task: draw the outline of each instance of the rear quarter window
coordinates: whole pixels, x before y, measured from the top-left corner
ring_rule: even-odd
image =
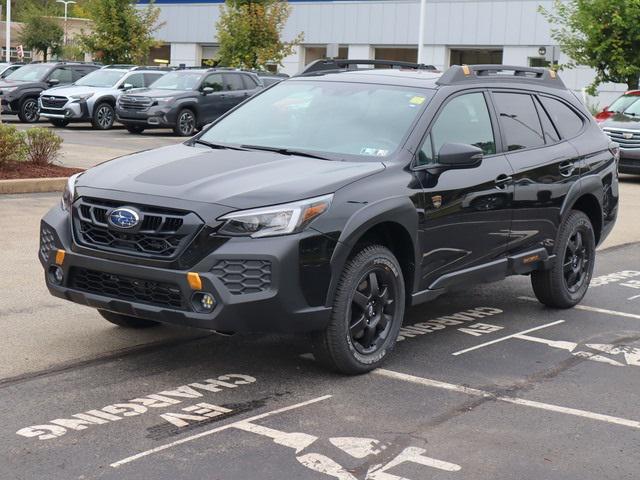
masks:
[[[549,97],[540,97],[540,100],[562,138],[565,139],[574,137],[582,130],[584,123],[583,119],[572,109],[559,100]]]

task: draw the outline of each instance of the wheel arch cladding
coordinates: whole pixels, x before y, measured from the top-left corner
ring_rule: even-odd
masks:
[[[591,222],[594,231],[596,246],[599,242],[602,230],[602,210],[599,202],[595,196],[589,192],[583,195],[573,204],[572,209],[581,211],[587,215]]]
[[[116,100],[115,97],[111,96],[106,96],[99,98],[96,102],[96,106],[98,106],[104,103],[106,103],[115,108],[116,104]]]
[[[332,303],[339,278],[347,261],[361,249],[363,245],[374,244],[380,244],[388,248],[396,257],[401,266],[405,284],[405,291],[408,298],[417,284],[416,274],[416,265],[418,265],[417,250],[418,214],[415,206],[409,198],[398,197],[366,205],[352,216],[347,223],[340,237],[340,241],[333,253],[332,260],[332,275],[327,302],[328,307]]]

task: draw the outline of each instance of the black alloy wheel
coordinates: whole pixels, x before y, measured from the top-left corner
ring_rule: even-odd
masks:
[[[33,98],[26,98],[22,103],[20,108],[19,117],[22,122],[29,123],[36,123],[39,119],[39,109],[37,100]]]
[[[577,228],[570,237],[566,247],[564,255],[563,268],[565,283],[567,288],[571,293],[575,293],[581,288],[588,276],[589,272],[589,264],[590,260],[586,245],[583,239],[583,233]]]

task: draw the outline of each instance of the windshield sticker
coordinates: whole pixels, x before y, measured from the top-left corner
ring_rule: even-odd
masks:
[[[360,152],[361,155],[365,155],[383,157],[387,155],[388,154],[388,150],[384,149],[380,149],[369,147],[363,147]]]
[[[413,96],[410,100],[410,104],[415,105],[420,105],[425,102],[425,97],[421,96]]]

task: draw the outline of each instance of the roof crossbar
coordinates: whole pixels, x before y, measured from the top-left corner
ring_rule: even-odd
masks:
[[[386,60],[362,59],[319,59],[307,65],[299,76],[327,73],[337,73],[347,71],[352,71],[363,70],[358,66],[363,65],[371,66],[369,69],[378,66],[382,66],[397,69],[408,69],[438,71],[433,65],[428,65],[409,62]]]
[[[508,81],[531,83],[556,88],[567,89],[563,82],[555,71],[550,69],[491,64],[489,65],[456,65],[450,67],[436,82],[440,86],[464,83],[476,82],[499,81],[499,82]]]

